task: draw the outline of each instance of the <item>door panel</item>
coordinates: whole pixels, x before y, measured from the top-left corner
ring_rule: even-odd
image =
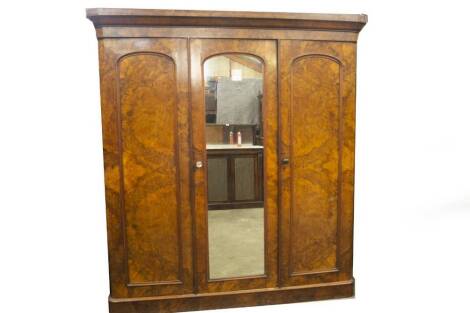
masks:
[[[229,180],[228,173],[229,159],[224,157],[211,157],[207,159],[208,175],[208,201],[218,202],[229,201],[229,194],[228,190]]]
[[[291,179],[292,193],[291,210],[292,214],[291,227],[296,231],[291,233],[291,266],[290,270],[293,275],[335,269],[336,263],[337,197],[338,160],[339,92],[339,73],[340,65],[332,59],[316,56],[308,56],[296,60],[292,65],[291,73],[292,103],[291,131],[292,135],[291,150]]]
[[[175,65],[170,57],[151,53],[135,54],[122,58],[119,63],[123,169],[124,177],[124,209],[126,213],[126,235],[127,241],[129,281],[131,284],[168,283],[179,283],[179,267],[180,259],[178,249],[180,245],[178,230],[179,191],[178,158],[176,148],[178,144],[176,129],[176,80]],[[172,245],[162,243],[172,241]]]
[[[235,200],[255,200],[256,198],[255,191],[256,193],[256,184],[255,182],[257,171],[255,167],[256,163],[257,155],[253,156],[243,157],[236,157],[233,159],[234,171],[234,189]]]
[[[331,43],[308,41],[281,41],[280,48],[281,98],[281,157],[286,160],[281,167],[281,238],[280,242],[281,260],[281,279],[283,285],[300,285],[351,279],[352,265],[352,218],[353,202],[352,183],[354,160],[354,108],[355,44],[347,43]]]
[[[110,208],[108,220],[117,219],[118,229],[109,222],[111,260],[117,260],[110,264],[112,297],[151,296],[192,292],[193,279],[192,258],[191,219],[189,183],[190,166],[189,155],[189,126],[187,41],[183,39],[121,39],[117,40],[103,40],[100,56],[104,58],[101,73],[106,86],[117,86],[116,90],[108,87],[101,92],[105,107],[103,117],[105,149],[105,163],[108,188],[113,187],[112,192],[107,190],[107,204]],[[115,104],[111,104],[112,98],[117,100]]]
[[[277,91],[277,71],[276,42],[270,40],[192,39],[190,43],[191,59],[192,127],[192,137],[194,162],[201,161],[204,167],[195,169],[193,178],[195,187],[194,191],[196,238],[196,276],[198,292],[215,292],[276,287],[278,278],[277,229],[278,174],[277,147],[278,132]],[[231,65],[226,67],[239,72],[241,66],[250,67],[245,73],[249,77],[258,77],[261,70],[263,75],[262,98],[262,127],[256,139],[264,145],[263,158],[264,209],[262,213],[264,217],[264,243],[256,242],[256,246],[264,247],[264,255],[256,256],[257,261],[264,260],[264,274],[249,275],[241,277],[226,276],[231,270],[223,271],[210,278],[209,250],[208,203],[207,167],[206,137],[215,140],[211,134],[206,134],[206,121],[220,123],[221,116],[217,115],[216,105],[213,101],[207,104],[211,111],[206,115],[205,91],[213,98],[212,94],[216,87],[205,83],[205,75],[220,76],[220,72],[204,73],[204,62],[209,58],[223,54],[227,55]],[[250,198],[254,192],[244,189],[253,184],[254,177],[249,176],[247,186],[236,187],[241,197]],[[257,216],[260,211],[255,209],[241,209],[240,211],[232,210],[233,213],[242,212],[246,216]],[[237,161],[236,167],[242,170],[249,167],[253,173],[257,170],[256,166],[247,165],[242,161]],[[218,220],[223,210],[212,212],[211,221]],[[240,251],[245,251],[243,244],[232,242],[232,237],[230,243]],[[219,234],[223,227],[211,227],[211,234]],[[236,219],[233,224],[228,220],[228,227],[236,227],[241,219]],[[219,65],[216,70],[225,70],[224,62],[217,60]],[[227,105],[236,97],[241,96],[235,93],[226,100]],[[234,259],[240,256],[229,249],[226,253],[233,253]],[[252,60],[262,60],[262,67],[259,67],[257,61]],[[243,141],[247,140],[249,136],[244,133]],[[255,231],[257,239],[259,232]],[[215,257],[211,251],[211,258]],[[254,272],[259,273],[257,268]]]

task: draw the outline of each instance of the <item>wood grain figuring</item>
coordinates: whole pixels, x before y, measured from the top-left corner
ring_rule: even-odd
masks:
[[[288,286],[311,284],[352,279],[353,187],[354,158],[355,108],[355,61],[356,45],[351,43],[340,43],[282,40],[279,49],[281,88],[280,136],[281,144],[280,148],[281,158],[290,159],[290,165],[283,165],[280,172],[281,187],[280,248],[281,285]]]
[[[129,282],[133,284],[144,283],[180,282],[180,241],[178,228],[179,194],[178,146],[176,129],[177,117],[176,110],[177,100],[175,63],[167,56],[146,53],[130,55],[120,60],[119,65],[123,168],[124,178],[124,209],[126,213],[126,231],[128,259]]]
[[[291,177],[292,190],[291,219],[290,274],[330,270],[336,267],[336,251],[338,158],[339,104],[340,64],[329,58],[320,56],[307,56],[296,60],[292,65],[291,74],[292,105],[291,112]]]
[[[187,41],[180,39],[142,39],[136,40],[118,39],[108,39],[99,41],[101,94],[105,175],[111,297],[138,297],[188,293],[193,292],[192,235],[190,196],[189,116]],[[164,76],[172,81],[173,87],[161,81]],[[160,179],[170,184],[170,188],[160,185]],[[173,177],[162,177],[162,173],[174,173]],[[152,261],[149,255],[163,254]],[[171,241],[163,237],[167,235],[178,240]],[[174,201],[177,194],[179,205]],[[159,112],[166,116],[156,116]],[[161,125],[173,125],[168,128]]]

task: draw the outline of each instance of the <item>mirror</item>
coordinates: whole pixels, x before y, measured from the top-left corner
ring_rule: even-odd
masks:
[[[209,58],[204,63],[205,102],[207,169],[209,268],[209,279],[220,279],[247,276],[256,276],[265,274],[265,256],[263,185],[263,122],[262,109],[263,87],[263,64],[261,60],[253,56],[245,54],[225,54]]]

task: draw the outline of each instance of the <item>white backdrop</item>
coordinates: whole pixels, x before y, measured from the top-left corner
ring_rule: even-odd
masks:
[[[368,13],[369,21],[359,37],[358,61],[355,256],[356,298],[352,299],[227,310],[227,312],[394,312],[405,310],[445,312],[470,312],[470,248],[470,110],[469,91],[470,56],[468,11],[464,1],[310,1],[255,1],[251,0],[223,1],[75,1],[17,1],[2,2],[0,65],[0,312],[107,313],[108,282],[99,93],[97,44],[92,23],[85,19],[85,7],[124,7],[342,13]]]

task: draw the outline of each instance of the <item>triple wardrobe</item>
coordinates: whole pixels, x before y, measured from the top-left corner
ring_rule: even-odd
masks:
[[[87,16],[94,24],[98,38],[110,283],[109,308],[112,313],[143,313],[183,311],[272,304],[354,296],[354,279],[352,275],[356,74],[357,37],[368,19],[364,15],[190,11],[123,9],[87,9]]]

